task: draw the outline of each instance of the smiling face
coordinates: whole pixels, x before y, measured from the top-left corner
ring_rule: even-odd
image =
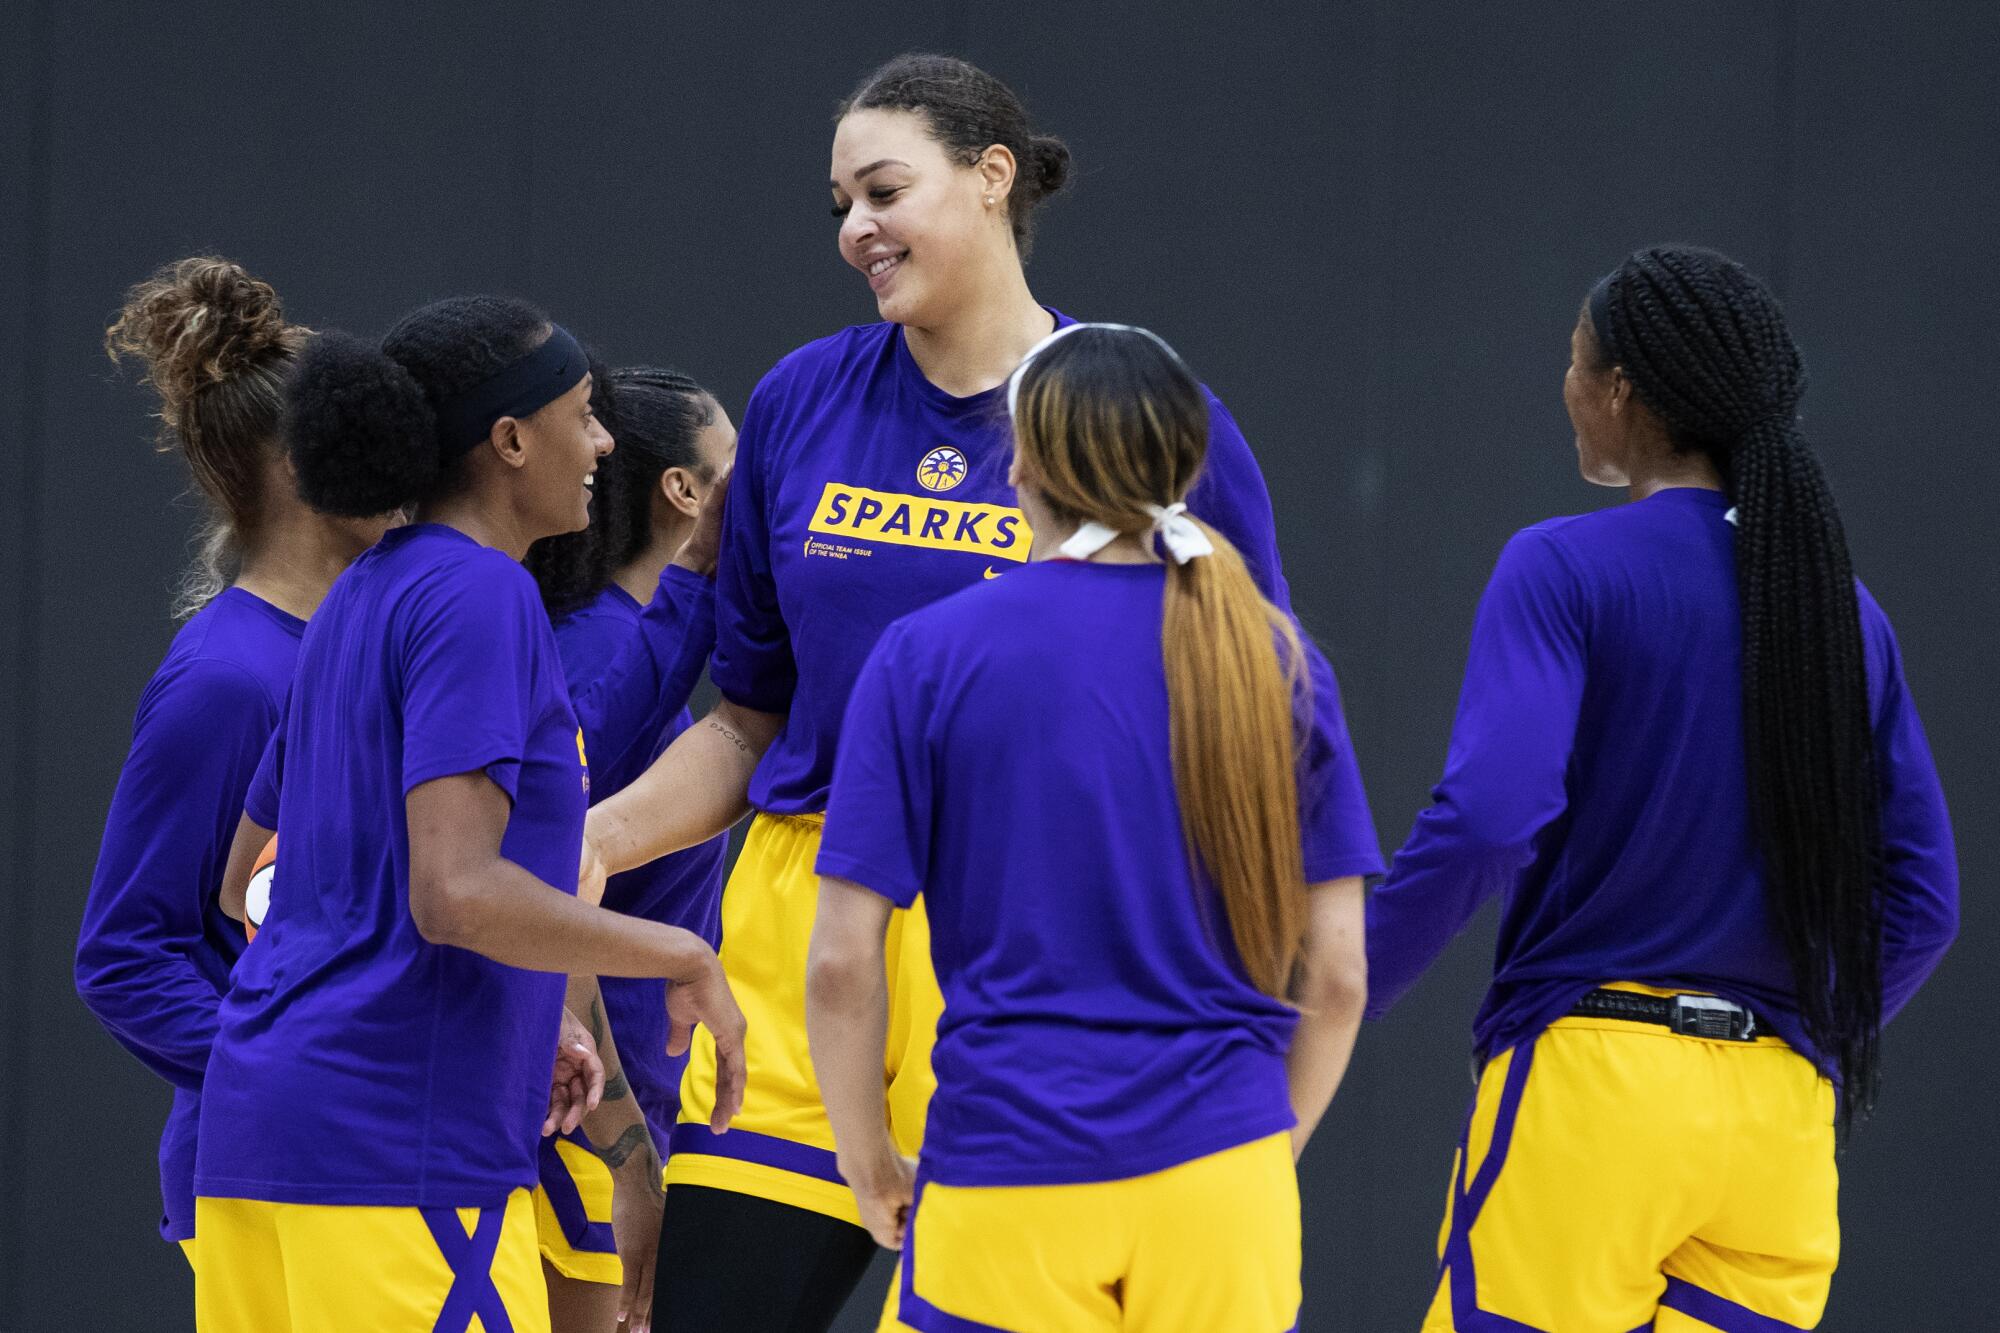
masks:
[[[586,374],[575,387],[518,421],[516,431],[522,460],[519,468],[520,506],[534,539],[579,530],[589,526],[591,487],[598,461],[612,451],[613,441],[591,408],[592,377]]]
[[[835,214],[842,219],[838,242],[843,259],[867,278],[883,320],[921,327],[933,326],[964,299],[972,276],[999,258],[1017,263],[1005,200],[1013,180],[1014,159],[1003,146],[990,148],[971,166],[954,160],[932,135],[925,116],[911,111],[870,109],[851,112],[838,123],[833,146],[831,184]]]

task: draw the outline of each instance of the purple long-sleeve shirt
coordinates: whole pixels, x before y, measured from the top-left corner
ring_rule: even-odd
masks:
[[[297,659],[304,622],[234,587],[217,596],[182,628],[140,700],[130,749],[109,812],[78,943],[74,977],[80,996],[109,1033],[176,1090],[159,1152],[165,1238],[182,1241],[194,1235],[192,1183],[201,1088],[231,968],[245,945],[242,928],[222,913],[217,900],[222,870],[253,773],[280,715]]]
[[[1486,1057],[1532,1037],[1594,986],[1615,980],[1710,991],[1746,1005],[1795,1047],[1809,1054],[1785,950],[1768,910],[1748,791],[1741,693],[1741,642],[1732,527],[1720,492],[1670,488],[1638,503],[1535,525],[1514,536],[1502,554],[1476,615],[1466,677],[1443,778],[1368,907],[1369,1016],[1385,1014],[1490,896],[1504,899],[1494,979],[1475,1021],[1475,1051]],[[1934,763],[1904,680],[1897,644],[1885,615],[1864,588],[1860,595],[1870,711],[1878,747],[1884,857],[1883,1016],[1893,1016],[1924,982],[1957,931],[1959,886],[1951,831]]]
[[[671,564],[663,571],[653,603],[644,607],[615,582],[553,627],[572,697],[589,702],[578,710],[591,770],[593,804],[617,793],[643,772],[692,721],[682,683],[706,661],[715,641],[713,582]],[[610,909],[688,929],[715,947],[721,943],[720,902],[729,837],[723,834],[609,878],[602,903]],[[658,1144],[667,1144],[678,1114],[680,1081],[688,1056],[667,1056],[666,983],[660,979],[603,977],[599,985],[623,1066]],[[607,698],[597,684],[616,679],[635,639],[647,642],[646,657],[658,663],[665,696],[619,686]]]

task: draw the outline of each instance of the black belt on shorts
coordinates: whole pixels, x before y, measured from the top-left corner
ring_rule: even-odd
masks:
[[[1586,993],[1569,1013],[1574,1016],[1608,1018],[1662,1025],[1677,1033],[1717,1040],[1749,1042],[1759,1034],[1761,1026],[1749,1009],[1718,997],[1697,995],[1655,996],[1634,992],[1599,988]]]

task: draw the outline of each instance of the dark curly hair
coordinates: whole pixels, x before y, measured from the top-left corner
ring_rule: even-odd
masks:
[[[263,520],[265,464],[280,449],[286,380],[311,331],[288,322],[274,288],[230,260],[203,255],[172,262],[129,290],[121,312],[105,333],[105,348],[114,361],[135,355],[145,363],[144,381],[160,396],[161,449],[180,448],[211,511],[200,535],[196,563],[181,582],[173,609],[178,617],[194,613],[232,580],[244,546]]]
[[[291,381],[285,428],[302,497],[316,510],[353,518],[377,515],[446,496],[458,484],[463,455],[446,460],[438,443],[435,411],[440,401],[482,382],[539,345],[552,327],[546,316],[525,302],[497,296],[470,296],[435,301],[403,317],[376,346],[346,334],[329,332],[314,339],[301,355]]]
[[[551,619],[558,619],[588,604],[652,539],[653,496],[662,475],[673,467],[688,469],[706,482],[714,480],[698,454],[697,441],[701,431],[714,421],[718,405],[711,394],[689,377],[671,369],[634,366],[600,373],[594,365],[593,408],[615,442],[613,452],[598,465],[589,526],[582,531],[543,538],[530,547],[524,562],[535,577]]]
[[[1880,796],[1856,583],[1839,513],[1815,455],[1801,436],[1796,411],[1806,384],[1803,362],[1775,296],[1742,266],[1713,251],[1681,245],[1636,251],[1610,275],[1594,305],[1604,316],[1597,328],[1587,302],[1583,319],[1600,367],[1619,366],[1680,449],[1707,455],[1718,469],[1737,514],[1736,562],[1743,638],[1742,683],[1750,795],[1766,867],[1770,907],[1789,959],[1806,1034],[1838,1074],[1842,1130],[1867,1113],[1877,1089],[1881,1016],[1881,867]]]
[[[962,165],[972,166],[990,145],[1005,145],[1018,161],[1018,176],[1007,203],[1016,246],[1025,261],[1032,247],[1033,214],[1044,201],[1064,188],[1071,170],[1071,153],[1062,139],[1034,133],[1028,114],[1016,94],[1003,81],[962,59],[936,54],[904,53],[871,72],[837,109],[836,122],[851,112],[870,109],[902,110],[922,113],[934,138]]]

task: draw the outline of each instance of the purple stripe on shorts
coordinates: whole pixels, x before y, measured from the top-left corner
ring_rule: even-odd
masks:
[[[1800,1327],[1753,1311],[1744,1306],[1678,1278],[1668,1277],[1665,1291],[1661,1298],[1660,1305],[1705,1322],[1725,1333],[1800,1333]]]
[[[555,1146],[557,1137],[565,1138],[587,1151],[593,1151],[588,1138],[579,1131],[544,1137],[539,1148],[538,1179],[551,1205],[566,1241],[572,1250],[589,1253],[616,1254],[616,1242],[610,1223],[590,1220],[571,1171]]]
[[[1506,1159],[1534,1057],[1533,1044],[1515,1047],[1503,1083],[1495,1124],[1486,1156],[1468,1183],[1471,1123],[1478,1103],[1475,1095],[1473,1112],[1468,1113],[1453,1201],[1451,1227],[1442,1264],[1449,1274],[1454,1326],[1462,1333],[1544,1333],[1533,1326],[1478,1308],[1476,1275],[1470,1232],[1496,1183]]]
[[[997,1326],[978,1322],[942,1311],[916,1293],[914,1283],[916,1264],[915,1240],[917,1222],[926,1182],[920,1170],[914,1186],[913,1199],[906,1225],[904,1246],[901,1255],[901,1285],[897,1318],[921,1333],[1011,1333]]]
[[[835,1152],[741,1129],[718,1134],[704,1124],[683,1121],[674,1127],[670,1144],[670,1154],[691,1153],[715,1156],[755,1163],[845,1186],[837,1170]]]

